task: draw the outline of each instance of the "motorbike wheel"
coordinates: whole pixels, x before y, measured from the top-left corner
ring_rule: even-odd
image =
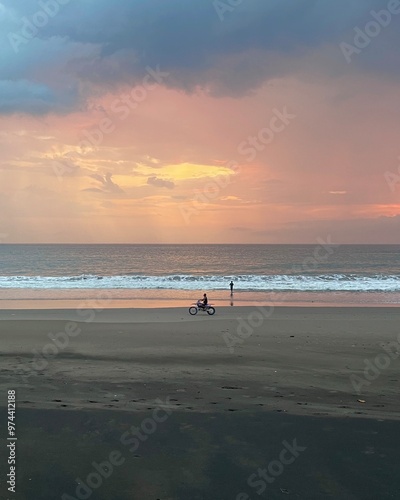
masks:
[[[215,311],[214,307],[210,307],[207,309],[207,313],[210,315],[212,315],[216,312]]]
[[[192,315],[196,315],[198,311],[197,307],[192,306],[192,307],[189,308],[189,313]]]

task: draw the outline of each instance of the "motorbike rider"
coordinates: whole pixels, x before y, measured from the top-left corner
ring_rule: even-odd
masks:
[[[198,301],[198,307],[204,309],[205,309],[208,303],[208,299],[206,293],[203,294],[203,299]]]

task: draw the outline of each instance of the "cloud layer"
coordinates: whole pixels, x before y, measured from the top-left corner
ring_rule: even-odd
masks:
[[[250,0],[236,1],[190,0],[0,0],[0,234],[7,234],[10,242],[132,242],[311,242],[330,233],[336,242],[398,242],[400,175],[399,124],[400,0]]]
[[[2,54],[0,65],[0,113],[24,112],[33,114],[74,110],[93,93],[120,86],[139,84],[150,68],[159,67],[170,75],[162,84],[169,87],[191,92],[199,89],[220,96],[241,96],[257,89],[270,79],[302,73],[305,68],[298,62],[302,60],[310,77],[340,76],[349,71],[339,46],[340,42],[354,43],[355,27],[364,28],[372,19],[371,10],[380,11],[396,0],[338,0],[331,2],[304,0],[293,2],[278,0],[245,0],[236,7],[220,8],[218,2],[203,0],[131,0],[117,0],[111,3],[105,0],[44,0],[40,2],[3,0],[0,6]],[[366,50],[354,57],[351,72],[387,73],[391,78],[398,78],[400,65],[400,39],[399,20],[393,14],[393,19]],[[15,88],[12,97],[8,87],[13,84]],[[382,46],[385,50],[385,58],[381,57]]]

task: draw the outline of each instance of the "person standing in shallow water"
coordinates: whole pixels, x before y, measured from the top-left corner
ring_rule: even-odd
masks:
[[[231,281],[229,286],[230,286],[231,295],[233,295],[233,289],[234,285],[233,281]]]

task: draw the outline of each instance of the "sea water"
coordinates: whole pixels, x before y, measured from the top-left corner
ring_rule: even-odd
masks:
[[[212,302],[228,305],[236,305],[272,302],[284,305],[396,305],[400,303],[400,245],[332,245],[321,240],[317,245],[0,245],[0,307],[8,307],[13,300],[38,308],[43,301],[52,302],[54,307],[73,305],[76,301],[100,299],[107,302],[107,307],[138,306],[185,305],[207,293]],[[234,283],[234,292],[231,297],[229,286],[231,279]]]

